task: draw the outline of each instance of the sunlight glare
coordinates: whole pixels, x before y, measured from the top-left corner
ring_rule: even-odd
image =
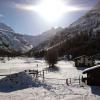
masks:
[[[20,7],[20,8],[28,10],[30,10],[34,11],[38,13],[46,20],[50,22],[53,22],[59,20],[64,14],[69,12],[81,10],[77,7],[74,7],[70,5],[65,5],[65,2],[62,0],[41,0],[41,2],[37,5],[33,5],[35,6],[29,5],[30,6],[26,5]]]
[[[46,20],[50,21],[54,21],[60,18],[66,11],[66,7],[62,1],[60,0],[43,0],[40,4],[34,7],[34,10],[39,13],[41,14],[39,15],[42,15]]]

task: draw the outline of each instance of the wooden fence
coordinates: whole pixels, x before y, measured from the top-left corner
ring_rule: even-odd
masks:
[[[42,78],[42,82],[46,82],[48,80],[52,80],[50,81],[55,80],[57,80],[62,82],[63,80],[63,83],[69,85],[67,86],[71,85],[76,84],[74,83],[81,85],[82,83],[82,77],[80,76],[76,78],[70,78],[64,79],[50,78],[46,78],[45,75],[46,74],[50,72],[46,69],[41,71],[35,70],[28,70],[24,71],[27,72],[31,75],[33,76],[31,77],[38,79],[40,76]]]

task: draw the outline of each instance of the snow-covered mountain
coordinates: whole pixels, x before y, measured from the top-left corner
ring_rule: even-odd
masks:
[[[68,27],[64,28],[64,29],[60,27],[58,28],[52,28],[49,30],[37,36],[33,36],[17,34],[13,33],[14,32],[13,29],[12,29],[8,26],[2,23],[0,23],[0,29],[8,30],[5,32],[0,32],[0,49],[7,50],[11,51],[12,50],[16,51],[25,52],[29,50],[33,47],[38,47],[39,49],[43,49],[43,48],[52,46],[60,42],[62,42],[69,38],[69,37],[73,37],[77,34],[83,33],[90,34],[97,34],[95,33],[100,32],[100,2],[98,2],[98,4],[91,10],[86,14],[73,23]]]
[[[12,28],[3,23],[0,23],[0,51],[4,51],[12,53],[13,52],[18,52],[22,53],[26,52],[32,48],[32,44],[31,46],[28,41],[26,41],[22,35],[18,34],[16,34]]]
[[[32,47],[36,47],[45,41],[51,40],[56,34],[57,33],[62,31],[64,29],[60,27],[57,28],[52,28],[47,31],[42,33],[42,34],[35,36],[24,35],[22,36],[34,46]]]
[[[60,42],[62,42],[69,38],[76,36],[76,34],[84,33],[87,34],[93,34],[94,35],[98,32],[100,32],[100,2],[98,2],[98,4],[93,7],[90,11],[80,18],[74,22],[68,27],[64,28],[61,32],[57,33],[53,39],[52,38],[51,43],[43,43],[45,44],[44,47],[47,47],[47,45],[52,44],[49,46],[52,46]]]
[[[1,51],[14,52],[14,51],[17,52],[24,53],[28,51],[34,47],[38,46],[40,44],[45,41],[50,40],[56,35],[56,33],[60,32],[60,31],[64,29],[60,27],[56,28],[52,28],[49,30],[37,36],[23,35],[24,34],[15,33],[13,29],[5,24],[4,23],[0,23],[0,49]]]
[[[51,40],[42,42],[41,45],[38,46],[39,50],[40,48],[42,49],[56,46],[58,44],[63,44],[67,41],[65,40],[68,40],[74,37],[78,34],[88,34],[88,35],[93,37],[97,34],[95,33],[100,33],[100,2],[98,2],[97,5],[96,5],[89,11],[83,16],[74,22],[68,27],[65,28],[60,31],[59,30],[56,34]]]
[[[98,2],[98,4],[94,7],[93,8],[92,10],[91,10],[85,15],[73,23],[69,26],[69,30],[71,30],[73,32],[78,32],[76,33],[84,32],[91,33],[89,32],[94,33],[95,33],[99,31],[100,31],[100,2]]]
[[[9,26],[3,23],[0,23],[0,30],[4,30],[12,32],[14,32],[14,30]]]

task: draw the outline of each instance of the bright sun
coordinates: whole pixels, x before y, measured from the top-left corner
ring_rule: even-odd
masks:
[[[66,11],[66,7],[64,3],[63,4],[62,0],[43,0],[40,4],[34,7],[34,10],[44,17],[46,20],[50,21],[54,21],[60,18]]]
[[[21,8],[23,8],[27,10],[32,10],[38,13],[46,20],[50,22],[52,22],[56,21],[60,18],[66,13],[68,12],[75,11],[79,10],[79,8],[71,6],[65,5],[64,1],[62,0],[41,0],[41,2],[37,5],[33,6],[31,5],[27,6],[29,5],[25,5],[22,7],[21,5]]]

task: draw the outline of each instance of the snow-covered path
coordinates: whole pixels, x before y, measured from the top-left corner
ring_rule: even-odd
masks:
[[[29,87],[23,89],[19,89],[15,91],[5,92],[0,91],[0,100],[100,100],[100,87],[90,87],[88,86],[82,87],[78,85],[72,85],[68,86],[62,82],[61,83],[63,84],[57,84],[59,83],[58,81],[60,80],[54,80],[54,84],[52,80],[47,80],[47,81],[43,83],[40,81],[34,82],[34,84],[29,86]],[[37,69],[41,70],[46,67],[47,67],[46,62],[45,64],[44,60],[36,60],[32,58],[19,58],[21,59],[16,58],[11,60],[10,60],[5,63],[0,63],[0,74],[4,74],[7,73],[11,72],[11,73],[19,71],[25,69]],[[59,70],[55,72],[50,72],[46,74],[45,75],[46,78],[52,78],[63,79],[77,77],[80,75],[81,75],[81,70],[77,70],[74,66],[73,68],[74,63],[73,62],[61,61],[57,63]],[[7,72],[5,70],[5,69],[9,71]],[[38,63],[38,67],[37,65]],[[2,77],[1,78],[2,80]]]

